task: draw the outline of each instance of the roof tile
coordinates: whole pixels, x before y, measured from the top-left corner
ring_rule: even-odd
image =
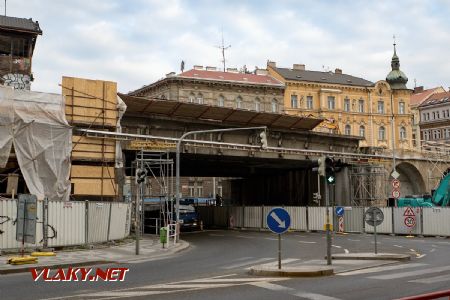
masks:
[[[218,71],[200,70],[195,69],[191,69],[178,75],[177,77],[186,78],[194,78],[210,80],[224,81],[237,82],[258,84],[271,85],[284,86],[284,84],[276,79],[268,75],[260,75],[245,73],[239,73]]]

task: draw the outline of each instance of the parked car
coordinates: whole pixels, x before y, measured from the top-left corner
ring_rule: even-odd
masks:
[[[180,205],[180,213],[179,218],[181,230],[194,229],[198,230],[202,230],[202,222],[199,217],[198,213],[193,206],[189,205]],[[176,219],[176,215],[174,215],[174,220]]]

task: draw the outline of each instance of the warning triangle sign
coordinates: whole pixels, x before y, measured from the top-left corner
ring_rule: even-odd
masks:
[[[415,214],[412,208],[411,207],[407,207],[407,208],[404,213],[403,216],[406,216],[415,217]]]

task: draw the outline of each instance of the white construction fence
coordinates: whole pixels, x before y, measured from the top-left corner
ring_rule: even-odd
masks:
[[[421,208],[421,207],[412,208],[404,207],[380,207],[384,215],[384,220],[377,228],[377,233],[394,234],[403,234],[433,236],[450,236],[450,207]],[[232,206],[228,207],[198,207],[197,209],[205,227],[263,229],[267,229],[266,218],[269,211],[275,207],[269,206]],[[291,219],[291,229],[302,231],[321,231],[325,230],[326,217],[326,207],[301,207],[287,206],[283,208],[289,212]],[[329,207],[330,219],[333,223],[334,232],[339,230],[339,220],[343,226],[343,232],[370,233],[374,231],[373,227],[365,223],[365,213],[370,207],[344,207],[344,214],[341,220],[336,216],[335,211],[336,207]]]
[[[87,202],[48,201],[48,222],[47,230],[49,247],[54,247],[80,245],[103,242],[126,238],[130,233],[131,209],[131,204],[127,203],[95,202]],[[13,249],[21,248],[21,243],[16,241],[17,200],[0,200],[0,250]],[[25,244],[26,247],[38,248],[43,247],[43,210],[44,208],[43,201],[38,201],[37,210],[36,239],[35,244]]]

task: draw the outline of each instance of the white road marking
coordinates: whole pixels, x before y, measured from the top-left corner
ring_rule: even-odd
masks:
[[[315,244],[318,242],[308,241],[298,241],[299,243],[310,244]]]
[[[332,297],[315,293],[301,292],[293,294],[298,297],[314,300],[339,300],[339,298]]]
[[[342,247],[337,245],[333,245],[331,246],[339,249],[343,248]]]
[[[414,271],[404,272],[385,275],[380,275],[371,277],[367,277],[373,279],[387,280],[401,278],[410,277],[420,275],[435,273],[444,271],[448,271],[450,270],[450,266],[442,266],[444,267],[440,267],[425,269]]]
[[[424,257],[427,255],[425,254],[420,254],[422,255],[418,255],[415,257],[419,259]]]
[[[247,236],[239,235],[234,236],[240,238],[253,239],[257,237],[251,236]]]
[[[426,284],[433,283],[442,282],[446,281],[450,281],[450,274],[445,275],[432,277],[429,277],[421,279],[413,280],[407,282],[422,283]]]
[[[413,249],[409,249],[410,251],[415,252],[417,251]]]
[[[268,260],[273,260],[273,258],[259,258],[257,259],[256,259],[239,263],[234,264],[226,266],[227,267],[222,267],[222,269],[232,269],[241,267],[249,265],[255,265],[260,263],[270,261]]]
[[[276,238],[264,238],[267,240],[278,241],[278,239]]]
[[[347,255],[348,254],[350,253],[348,249],[344,249],[344,251]]]
[[[271,283],[266,281],[267,282],[258,282],[250,283],[250,285],[259,287],[275,291],[280,291],[287,292],[294,291],[294,289],[292,288],[287,287]]]
[[[358,242],[362,240],[354,239],[346,239],[349,241]]]
[[[290,258],[286,259],[281,260],[281,265],[286,264],[294,262],[300,261],[300,259]],[[260,265],[258,266],[263,267],[277,266],[278,264],[278,260],[276,260],[274,261]],[[251,269],[249,268],[251,267],[247,268],[245,269]]]
[[[345,276],[356,275],[372,273],[394,270],[411,268],[423,266],[427,265],[428,264],[418,263],[409,263],[411,264],[400,265],[396,265],[380,267],[377,267],[365,269],[352,271],[336,274],[338,276]]]
[[[431,253],[435,251],[437,249],[435,248],[431,249],[429,252]]]
[[[270,290],[278,292],[285,292],[291,295],[297,296],[297,297],[309,299],[314,300],[338,300],[340,299],[328,296],[315,293],[304,292],[302,291],[297,291],[293,288],[287,287],[281,285],[275,284],[266,281],[264,282],[260,282],[250,283],[250,285]]]
[[[395,247],[399,248],[403,248],[405,246],[397,245],[392,245]]]

